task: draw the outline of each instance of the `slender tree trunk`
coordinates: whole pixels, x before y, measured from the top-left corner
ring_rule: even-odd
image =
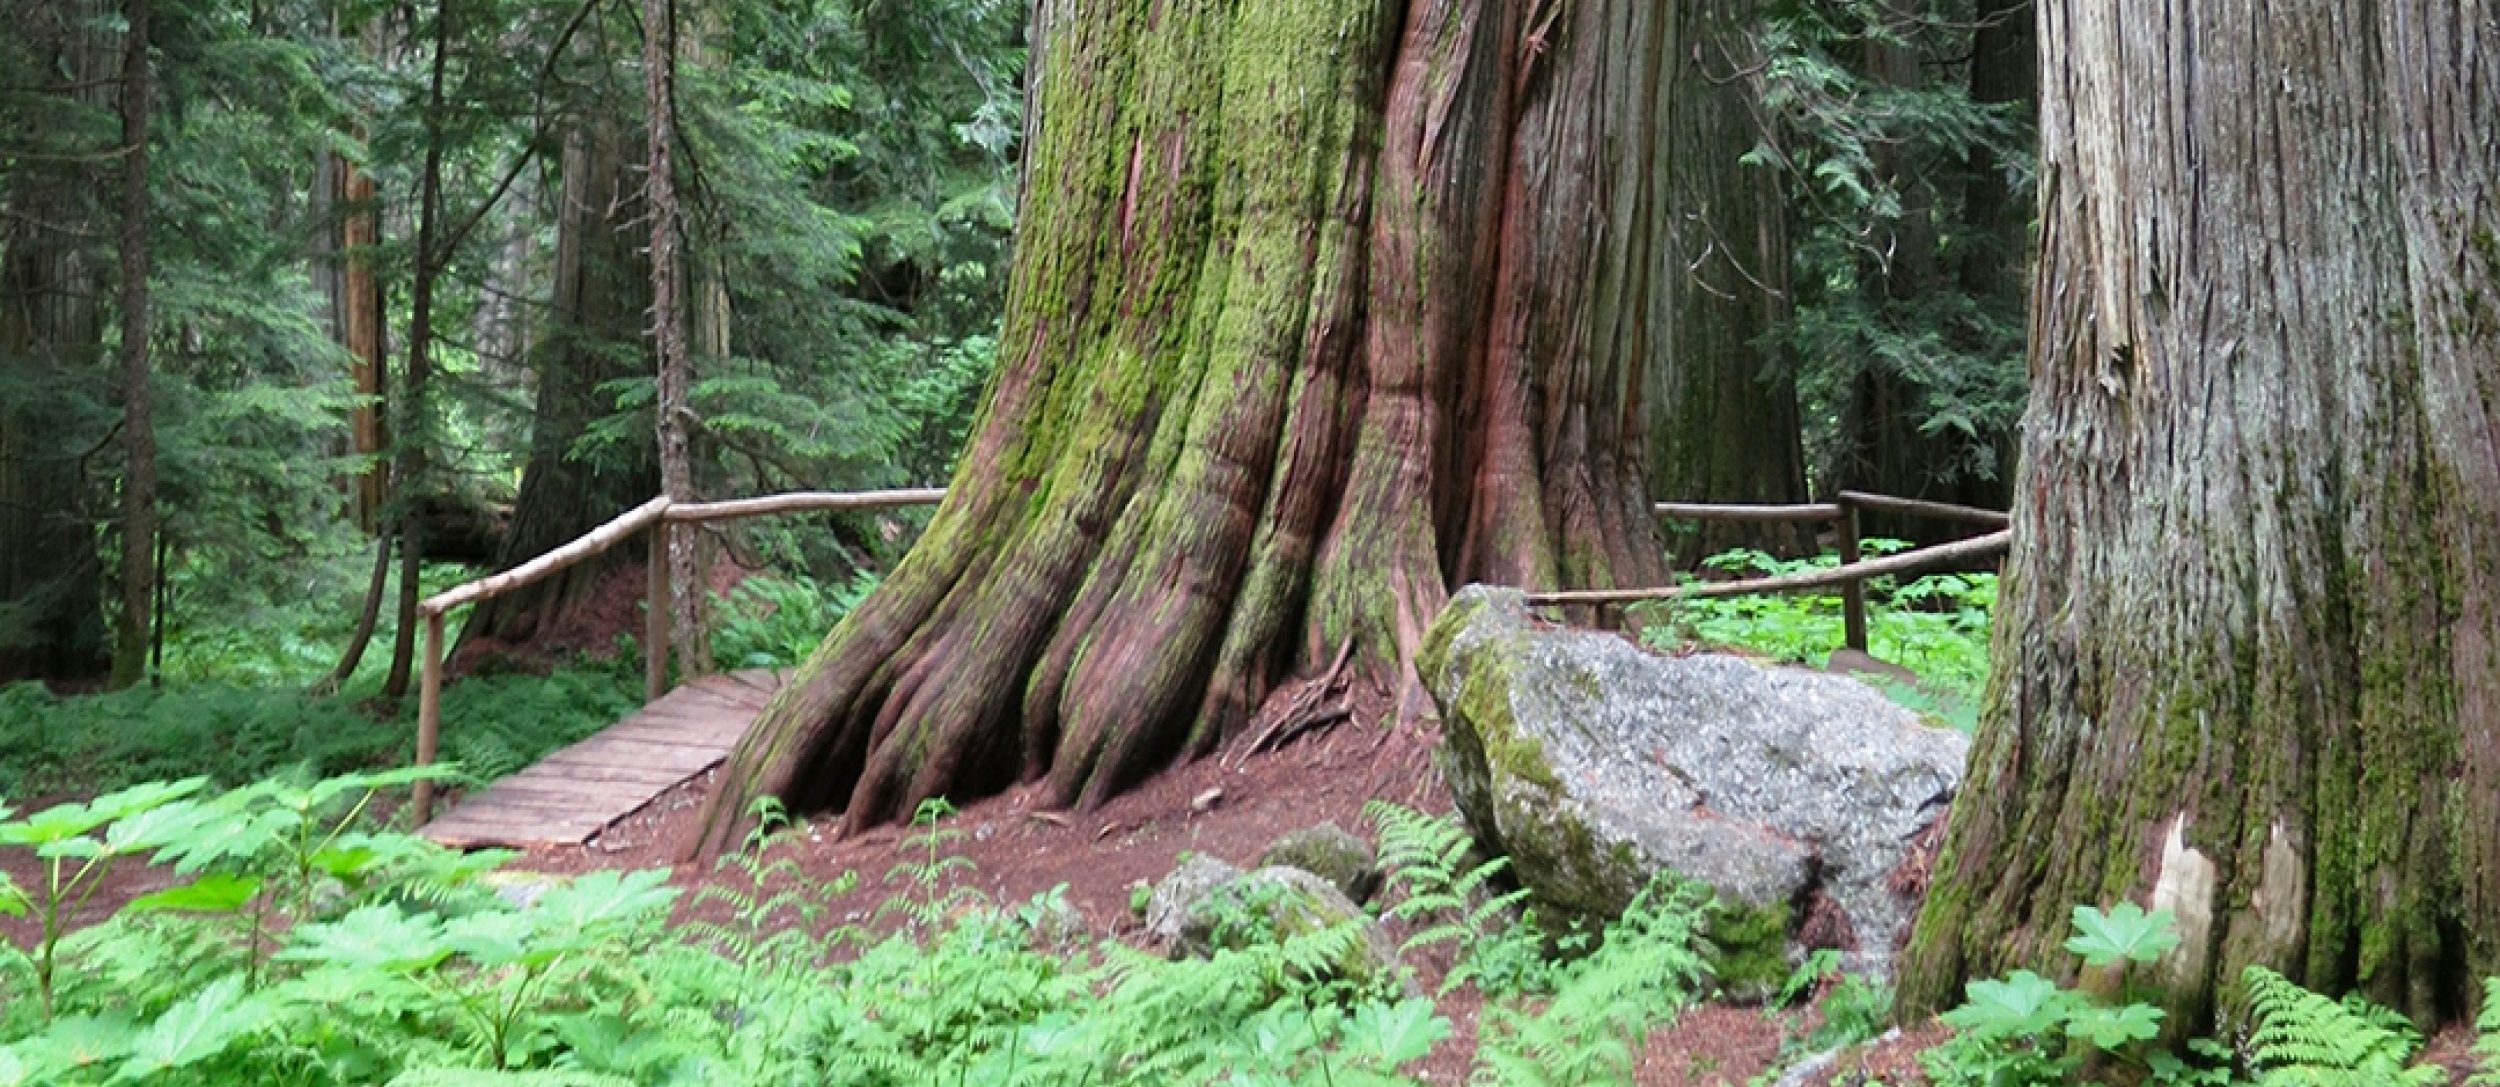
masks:
[[[1900,983],[1912,1015],[1959,998],[1962,980],[2019,965],[2071,969],[2060,944],[2072,906],[2127,898],[2176,912],[2183,943],[2154,969],[2173,1031],[2197,1031],[2234,1014],[2241,968],[2263,963],[2323,992],[2357,988],[2428,1023],[2462,1014],[2478,978],[2500,971],[2500,479],[2500,35],[2488,7],[2442,0],[2392,0],[2372,5],[2281,5],[2249,0],[2042,0],[2043,261],[2033,299],[2032,390],[1993,682],[1972,762]]]
[[[651,234],[652,338],[657,373],[656,442],[662,493],[676,502],[692,502],[696,497],[688,440],[691,371],[683,299],[683,233],[674,166],[675,116],[676,15],[673,0],[643,0],[648,147],[645,188]],[[705,589],[696,557],[697,535],[693,526],[662,526],[657,539],[666,541],[671,600],[647,602],[647,607],[668,607],[680,677],[694,677],[710,671],[702,611]]]
[[[369,532],[380,530],[389,489],[388,446],[384,407],[387,348],[382,286],[373,266],[373,253],[381,243],[379,198],[375,181],[352,161],[333,152],[332,172],[337,181],[336,197],[341,216],[338,234],[341,260],[334,311],[337,315],[336,335],[351,357],[351,377],[360,400],[349,416],[351,452],[367,465],[354,482],[355,512],[359,526]]]
[[[653,373],[640,341],[653,278],[644,257],[644,181],[627,155],[627,137],[613,119],[593,119],[568,140],[564,159],[553,289],[546,333],[534,348],[538,385],[530,452],[497,567],[508,569],[558,547],[652,496],[659,484],[655,455],[648,447],[584,458],[575,447],[588,428],[611,409],[598,389],[607,382]],[[639,569],[645,551],[639,540],[521,589],[478,603],[463,631],[460,653],[464,660],[523,647],[608,648],[575,639],[578,634],[607,638],[613,629],[576,629],[575,623],[601,583],[622,569]]]
[[[1793,370],[1764,340],[1789,312],[1790,251],[1783,195],[1775,173],[1740,161],[1759,141],[1763,125],[1758,83],[1764,61],[1750,36],[1760,12],[1759,0],[1684,0],[1669,5],[1666,106],[1633,145],[1658,147],[1673,168],[1650,171],[1656,199],[1677,212],[1661,224],[1668,233],[1648,288],[1627,301],[1659,310],[1651,325],[1664,342],[1646,391],[1654,408],[1648,429],[1650,491],[1662,500],[1743,503],[1803,502],[1807,491]],[[1795,554],[1812,544],[1810,525],[1717,523],[1673,525],[1667,541],[1677,565],[1688,567],[1717,552],[1741,546]]]
[[[449,256],[436,250],[441,214],[447,80],[454,11],[452,0],[438,0],[424,123],[425,149],[419,180],[419,208],[411,286],[411,311],[403,406],[394,476],[399,490],[400,583],[392,662],[380,694],[390,700],[406,694],[412,675],[424,553],[424,519],[417,510],[426,492],[428,449],[433,430],[430,398],[433,301],[438,276]]]
[[[793,680],[735,755],[707,822],[706,848],[732,843],[748,796],[774,792],[801,810],[843,808],[850,828],[895,819],[929,795],[972,796],[1032,780],[1047,804],[1094,804],[1174,758],[1206,753],[1242,731],[1280,683],[1321,671],[1350,646],[1365,708],[1419,695],[1411,660],[1424,628],[1461,580],[1547,585],[1647,585],[1664,576],[1659,538],[1646,511],[1642,388],[1666,333],[1646,300],[1669,215],[1649,134],[1668,97],[1666,8],[1647,0],[1524,5],[1473,0],[1281,0],[1277,2],[1046,0],[1035,10],[1035,113],[999,376],[946,499],[915,549]]]
[[[124,153],[119,234],[122,424],[125,458],[122,498],[121,602],[110,686],[117,689],[135,684],[146,675],[156,568],[156,449],[151,392],[148,215],[149,109],[152,92],[149,63],[150,0],[126,0],[127,42],[119,92]]]

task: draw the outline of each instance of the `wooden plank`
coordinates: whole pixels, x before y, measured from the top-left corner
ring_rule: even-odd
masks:
[[[737,737],[745,734],[745,730],[728,730],[710,725],[674,725],[670,722],[626,722],[605,732],[606,736],[638,745],[679,745],[683,747],[718,747],[724,751],[737,746]]]
[[[615,783],[604,785],[554,781],[516,782],[499,786],[485,801],[490,804],[561,806],[565,810],[586,814],[609,810],[627,810],[650,802],[657,795],[647,786],[630,783]]]
[[[724,761],[781,685],[782,674],[766,668],[697,678],[597,734],[559,750],[518,773],[467,795],[459,806],[420,832],[433,840],[458,848],[489,846],[530,848],[581,844],[619,820],[645,808],[662,795]]]
[[[710,759],[719,757],[725,749],[722,745],[677,743],[665,741],[646,742],[627,738],[612,738],[602,745],[602,753],[613,752],[615,761],[637,764],[673,765],[677,761],[686,758]]]
[[[532,767],[531,771],[554,779],[588,782],[628,782],[666,789],[691,777],[671,769],[655,769],[632,765],[606,763],[560,762],[549,760]]]

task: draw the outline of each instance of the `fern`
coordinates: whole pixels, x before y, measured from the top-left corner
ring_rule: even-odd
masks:
[[[2263,966],[2250,966],[2243,974],[2256,1024],[2250,1042],[2251,1064],[2260,1072],[2259,1087],[2424,1087],[2445,1082],[2445,1072],[2434,1066],[2405,1067],[2420,1043],[2419,1035],[2390,1012],[2351,1001],[2336,1001],[2312,992]]]
[[[2485,978],[2483,1004],[2475,1024],[2478,1036],[2474,1051],[2478,1057],[2479,1069],[2470,1082],[2485,1087],[2500,1087],[2500,977]]]
[[[1485,982],[1488,969],[1499,970],[1505,983],[1496,987],[1518,989],[1544,988],[1536,970],[1519,968],[1522,961],[1541,960],[1532,914],[1521,914],[1516,925],[1504,923],[1528,898],[1525,888],[1494,894],[1491,883],[1507,869],[1508,858],[1497,857],[1470,865],[1469,854],[1476,844],[1457,815],[1432,816],[1377,800],[1366,803],[1365,815],[1379,831],[1379,861],[1386,873],[1386,892],[1396,899],[1387,916],[1417,927],[1400,946],[1406,956],[1446,943],[1460,950],[1441,988],[1445,994],[1470,981]]]

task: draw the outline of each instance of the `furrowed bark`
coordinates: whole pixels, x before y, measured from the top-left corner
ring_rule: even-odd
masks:
[[[1643,393],[1653,403],[1648,441],[1650,491],[1662,501],[1791,504],[1808,495],[1792,366],[1763,340],[1790,313],[1790,253],[1784,196],[1776,172],[1741,160],[1761,140],[1760,71],[1766,61],[1748,35],[1761,10],[1757,0],[1689,0],[1660,7],[1666,34],[1664,101],[1653,139],[1671,166],[1654,172],[1655,200],[1674,211],[1661,224],[1667,235],[1646,298],[1633,300],[1650,311],[1641,331],[1659,341],[1660,356]],[[1796,555],[1812,548],[1813,525],[1777,523],[1669,522],[1668,545],[1676,566],[1690,568],[1711,555],[1738,546]]]
[[[1093,805],[1174,759],[1207,753],[1238,734],[1280,683],[1327,668],[1348,644],[1363,684],[1385,694],[1413,693],[1411,653],[1455,580],[1513,578],[1544,586],[1641,584],[1663,573],[1647,510],[1640,390],[1658,342],[1637,305],[1663,258],[1654,159],[1610,135],[1654,126],[1667,37],[1650,5],[1616,0],[1530,11],[1485,0],[1289,0],[1268,5],[1046,1],[1036,10],[1034,99],[1001,371],[948,496],[917,547],[797,675],[735,754],[707,822],[704,850],[734,844],[748,798],[770,792],[800,810],[840,808],[853,828],[903,817],[925,796],[972,797],[1031,780],[1044,803]]]
[[[2060,946],[2072,906],[2130,898],[2177,912],[2184,943],[2156,967],[2171,1030],[2195,1032],[2236,1016],[2240,970],[2261,963],[2323,992],[2357,989],[2431,1024],[2463,1014],[2476,980],[2500,965],[2500,402],[2500,206],[2500,33],[2485,10],[2434,0],[2396,0],[2366,8],[2207,0],[2184,4],[2042,0],[2044,257],[2033,299],[2033,387],[1993,681],[1967,781],[1901,979],[1907,1014],[1954,1002],[1964,980],[2019,965],[2072,969]]]

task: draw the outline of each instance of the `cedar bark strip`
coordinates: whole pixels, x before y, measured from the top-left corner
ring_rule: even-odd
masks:
[[[2162,966],[2171,1030],[2196,1031],[2234,1015],[2241,967],[2263,963],[2324,992],[2357,988],[2429,1023],[2463,1012],[2472,979],[2500,970],[2500,328],[2500,29],[2490,5],[2437,0],[2285,5],[2249,0],[2042,0],[2044,253],[2033,301],[2033,386],[1992,689],[1932,892],[1903,965],[1904,1010],[1913,1014],[1959,999],[1962,980],[2019,965],[2072,966],[2059,947],[2072,906],[2130,897],[2178,912],[2185,942]]]
[[[841,809],[852,829],[908,815],[925,796],[969,798],[1027,780],[1048,804],[1095,804],[1175,758],[1203,755],[1235,737],[1280,683],[1323,671],[1350,642],[1349,679],[1386,695],[1419,700],[1412,653],[1454,583],[1479,580],[1543,587],[1657,584],[1665,570],[1647,499],[1644,391],[1668,333],[1652,295],[1685,259],[1666,239],[1677,208],[1651,140],[1677,100],[1678,6],[1638,0],[1527,4],[1486,0],[1044,0],[1038,5],[1022,211],[998,376],[944,503],[914,550],[779,695],[730,762],[700,848],[734,844],[749,797],[774,793],[799,810]]]

